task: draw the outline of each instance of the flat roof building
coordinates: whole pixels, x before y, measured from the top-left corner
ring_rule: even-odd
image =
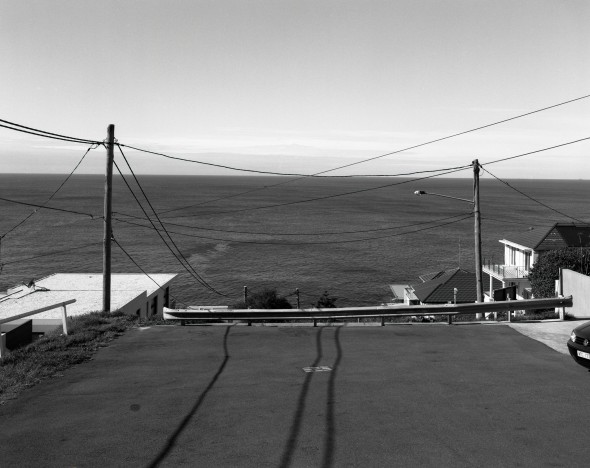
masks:
[[[0,320],[37,309],[75,299],[75,303],[67,306],[67,313],[69,317],[102,310],[103,290],[103,273],[58,273],[9,289],[5,295],[0,295]],[[169,286],[176,274],[137,274],[115,273],[111,275],[111,311],[117,310],[144,318],[162,314],[163,307],[169,306],[170,294]],[[61,323],[61,312],[59,308],[39,313],[30,317],[34,323]]]

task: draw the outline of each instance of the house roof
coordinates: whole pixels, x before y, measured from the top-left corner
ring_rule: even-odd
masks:
[[[102,274],[85,273],[87,274],[53,274],[31,283],[30,287],[22,285],[8,290],[6,296],[0,296],[0,319],[9,317],[76,298],[76,302],[66,307],[68,316],[74,316],[96,311],[102,310]],[[145,293],[148,297],[159,289],[158,285],[165,288],[174,278],[177,274],[149,274],[153,281],[144,274],[111,274],[111,310],[116,310],[126,305],[140,295]],[[61,317],[61,309],[54,309],[31,316],[35,319],[51,319]]]
[[[557,223],[553,225],[539,228],[531,228],[527,231],[509,237],[503,240],[528,248],[535,250],[550,250],[571,247],[590,247],[590,225],[567,223]]]
[[[447,270],[420,276],[424,282],[413,287],[415,296],[423,303],[432,303],[436,304],[454,302],[454,288],[457,288],[457,303],[468,303],[475,302],[477,298],[476,281],[475,273],[458,268]],[[493,289],[501,288],[501,282],[493,278]],[[484,289],[487,289],[489,282],[489,277],[484,274]]]

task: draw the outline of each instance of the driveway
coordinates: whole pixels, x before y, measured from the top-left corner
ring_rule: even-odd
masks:
[[[94,360],[71,369],[62,376],[42,383],[0,408],[1,436],[0,465],[5,466],[138,466],[260,467],[499,466],[585,466],[590,450],[584,436],[590,410],[587,402],[590,374],[568,357],[505,326],[415,324],[380,327],[274,327],[218,326],[156,327],[133,330],[98,352]],[[316,367],[321,372],[304,372],[306,367]]]

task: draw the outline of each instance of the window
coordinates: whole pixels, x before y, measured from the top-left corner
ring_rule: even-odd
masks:
[[[509,247],[509,264],[512,265],[516,265],[516,249],[512,247]]]

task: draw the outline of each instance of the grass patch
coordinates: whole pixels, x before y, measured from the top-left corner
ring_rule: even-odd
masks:
[[[19,393],[45,379],[56,376],[69,367],[91,359],[98,348],[104,346],[127,330],[139,324],[137,317],[126,315],[120,312],[96,312],[67,319],[69,335],[61,335],[61,327],[43,336],[31,344],[8,353],[6,357],[0,359],[0,404],[17,397]]]

